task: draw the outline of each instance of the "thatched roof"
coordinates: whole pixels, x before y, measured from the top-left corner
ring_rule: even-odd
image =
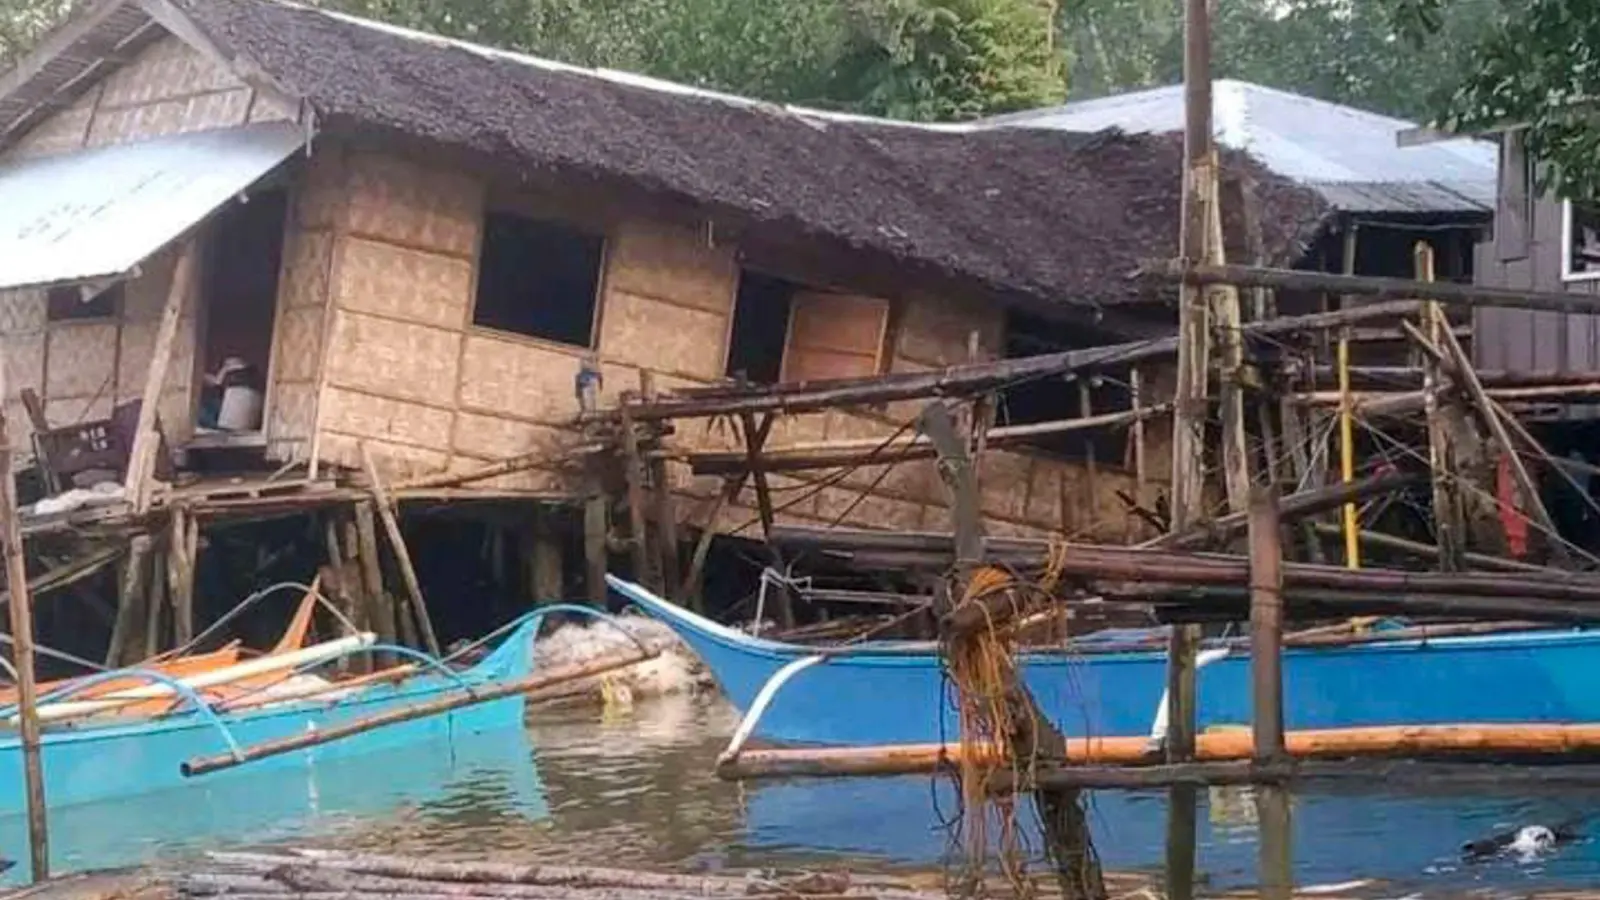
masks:
[[[1088,135],[1029,129],[927,128],[796,110],[611,73],[580,69],[420,34],[273,0],[175,0],[177,4],[224,53],[241,58],[312,105],[324,128],[356,127],[407,136],[490,157],[525,173],[622,183],[683,202],[746,225],[783,229],[985,291],[992,296],[1057,306],[1109,306],[1154,296],[1125,277],[1139,258],[1174,254],[1178,226],[1181,149],[1172,136]],[[1247,171],[1257,184],[1266,249],[1273,262],[1290,263],[1321,220],[1325,208],[1314,194],[1274,175],[1241,154],[1228,152],[1224,164],[1232,175]]]

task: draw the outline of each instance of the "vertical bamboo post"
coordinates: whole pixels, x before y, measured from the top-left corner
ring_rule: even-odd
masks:
[[[168,549],[167,575],[169,580],[168,591],[173,613],[175,646],[185,646],[194,637],[194,622],[193,599],[195,571],[190,553],[190,529],[194,522],[193,518],[182,504],[174,504],[171,508],[170,532]]]
[[[1172,529],[1179,533],[1197,524],[1204,514],[1204,464],[1210,346],[1210,309],[1205,291],[1184,283],[1180,293],[1178,357],[1172,449]],[[1208,260],[1207,246],[1216,182],[1213,145],[1209,15],[1208,0],[1186,0],[1184,60],[1185,106],[1185,166],[1179,241],[1181,254],[1189,261]],[[1196,625],[1174,626],[1168,652],[1168,729],[1165,746],[1168,762],[1185,762],[1194,754],[1196,662],[1201,633]],[[1169,792],[1166,856],[1167,894],[1169,900],[1192,900],[1194,892],[1197,793],[1192,786],[1174,786]]]
[[[584,542],[588,599],[590,605],[596,608],[605,608],[608,594],[606,582],[609,526],[608,519],[608,505],[602,478],[592,470],[587,478],[584,523]],[[576,378],[575,390],[578,396],[581,416],[588,417],[597,412],[599,391],[602,376],[597,359],[585,357]],[[589,462],[591,469],[598,463],[592,456]]]
[[[1084,436],[1086,476],[1086,485],[1092,533],[1099,535],[1100,513],[1098,487],[1098,462],[1094,434],[1088,431]],[[1093,412],[1091,387],[1088,376],[1080,376],[1078,380],[1078,405],[1080,417],[1086,419],[1092,416]]]
[[[383,484],[381,476],[366,445],[361,443],[360,452],[378,516],[388,538],[408,597],[410,609],[426,649],[436,657],[441,655],[442,651],[431,622],[419,581],[398,522],[395,510]]]
[[[1340,445],[1341,481],[1348,486],[1354,479],[1354,456],[1353,397],[1350,381],[1350,330],[1348,325],[1340,329],[1337,347],[1337,366],[1339,397]],[[1345,551],[1345,565],[1351,569],[1360,569],[1359,523],[1356,503],[1349,502],[1342,505],[1341,517]],[[1345,275],[1355,275],[1358,232],[1358,225],[1349,221],[1344,231],[1342,270]],[[1341,298],[1341,310],[1352,301],[1349,296]]]
[[[1281,529],[1276,489],[1259,489],[1252,494],[1248,523],[1251,618],[1251,668],[1253,691],[1253,720],[1254,758],[1258,764],[1278,763],[1286,758],[1281,652],[1283,626]],[[1260,892],[1263,900],[1290,900],[1293,892],[1290,806],[1287,788],[1280,784],[1261,785],[1256,794],[1260,824],[1259,863]]]
[[[623,463],[627,496],[629,523],[629,545],[634,579],[659,594],[663,588],[654,567],[650,562],[648,531],[645,503],[645,466],[640,451],[635,422],[631,410],[633,392],[624,392],[619,403],[620,423],[624,453]]]
[[[147,615],[144,635],[143,658],[151,658],[161,652],[167,600],[168,570],[168,556],[164,554],[155,554],[152,558],[152,574],[147,591],[148,595],[145,608]]]
[[[17,495],[9,431],[4,409],[0,405],[0,531],[3,535],[7,584],[10,592],[9,619],[17,681],[18,704],[32,881],[37,882],[49,878],[49,849],[46,802],[43,779],[35,677],[32,605],[17,504]],[[5,395],[3,372],[5,360],[0,360],[0,398]]]
[[[173,347],[184,306],[191,289],[197,254],[194,242],[190,240],[184,244],[174,271],[151,355],[132,447],[129,454],[125,484],[125,492],[136,513],[143,514],[151,504],[154,461],[160,446],[157,412],[162,391],[173,353]]]
[[[1429,438],[1429,458],[1433,489],[1433,511],[1441,569],[1448,571],[1464,571],[1465,530],[1464,513],[1455,482],[1456,470],[1451,428],[1441,414],[1440,399],[1443,383],[1438,361],[1424,354],[1423,363],[1424,410]],[[1442,346],[1441,331],[1448,327],[1441,305],[1435,301],[1427,301],[1422,308],[1423,331],[1436,348]],[[1425,241],[1417,241],[1414,251],[1415,276],[1417,281],[1430,282],[1434,280],[1434,260],[1431,246]]]

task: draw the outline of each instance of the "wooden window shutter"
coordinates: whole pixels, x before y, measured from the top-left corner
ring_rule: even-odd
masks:
[[[1501,142],[1496,208],[1493,227],[1496,258],[1502,262],[1525,258],[1529,254],[1531,234],[1532,193],[1531,174],[1522,131],[1511,131]]]
[[[890,303],[879,298],[805,290],[793,294],[790,319],[781,374],[781,381],[790,382],[878,375],[882,372]]]

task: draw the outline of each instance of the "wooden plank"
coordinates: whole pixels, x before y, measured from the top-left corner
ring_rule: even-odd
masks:
[[[134,441],[130,451],[125,486],[126,495],[136,515],[145,513],[150,507],[155,456],[160,447],[160,436],[157,430],[159,403],[172,357],[179,324],[194,278],[197,252],[195,242],[191,239],[184,244],[174,271],[154,344],[143,391]]]
[[[813,291],[799,291],[792,298],[789,328],[779,379],[786,382],[821,378],[870,376],[882,371],[884,336],[889,316],[889,302],[880,298]]]
[[[396,560],[415,620],[426,649],[437,658],[442,652],[429,615],[418,578],[413,565],[393,507],[387,495],[380,475],[365,443],[360,443],[360,453],[375,503],[376,512],[388,538]]]

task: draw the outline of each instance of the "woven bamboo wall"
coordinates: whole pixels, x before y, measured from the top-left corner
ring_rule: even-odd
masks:
[[[284,396],[313,396],[294,408],[315,421],[314,453],[319,464],[358,469],[364,443],[389,479],[468,470],[514,455],[548,452],[553,459],[576,438],[570,427],[578,410],[574,380],[587,350],[471,325],[485,187],[469,177],[391,156],[321,147],[300,186],[280,305],[279,345],[274,365],[273,440],[299,434],[305,420],[281,421]],[[602,403],[639,386],[639,373],[649,369],[659,390],[717,381],[724,370],[739,270],[732,247],[717,246],[706,231],[606,209],[576,210],[534,199],[520,203],[530,213],[575,220],[607,234],[594,350],[603,371]],[[858,471],[837,486],[812,489],[818,474],[774,479],[781,503],[806,495],[779,515],[782,521],[817,524],[843,516],[853,524],[900,528],[943,528],[949,523],[946,499],[932,462]],[[991,452],[982,471],[985,511],[996,534],[1083,533],[1093,524],[1081,466],[1012,453]],[[919,297],[900,304],[888,364],[897,372],[966,362],[970,333],[977,331],[980,359],[1000,353],[1002,320],[997,310]],[[770,444],[888,436],[919,410],[919,404],[894,404],[885,409],[784,417],[773,428]],[[685,518],[699,525],[720,480],[691,478],[685,465],[670,470]],[[725,449],[740,446],[736,436],[714,423],[684,422],[674,439],[682,446]],[[571,490],[553,465],[480,485],[505,490]],[[749,490],[723,510],[717,526],[727,531],[754,520],[754,498]],[[1107,464],[1094,481],[1100,511],[1121,509],[1105,498],[1132,479]],[[1101,521],[1101,531],[1121,529],[1125,515]]]
[[[0,291],[0,350],[6,358],[6,412],[13,448],[21,460],[32,460],[31,423],[19,400],[23,389],[38,391],[51,427],[64,427],[109,416],[115,404],[141,397],[158,322],[171,282],[176,255],[168,251],[149,261],[140,277],[127,282],[119,316],[90,320],[48,322],[44,290]],[[162,428],[178,442],[186,438],[192,423],[189,413],[193,380],[195,320],[192,301],[180,323],[174,351],[160,402]]]
[[[175,37],[167,36],[149,45],[130,62],[96,83],[66,108],[50,116],[0,155],[0,161],[48,156],[81,149],[187,132],[241,125],[250,122],[296,119],[297,111],[282,100],[256,91]]]

